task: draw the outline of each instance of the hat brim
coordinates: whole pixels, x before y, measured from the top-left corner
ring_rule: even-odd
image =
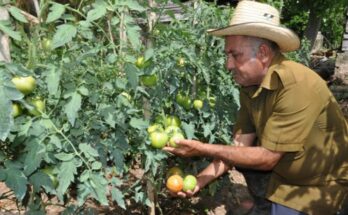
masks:
[[[297,50],[300,46],[300,41],[297,35],[291,30],[287,28],[278,26],[272,25],[265,23],[249,22],[251,23],[246,23],[228,26],[223,28],[218,29],[214,29],[208,30],[208,33],[212,35],[221,37],[231,35],[240,35],[253,36],[267,39],[276,42],[282,52],[288,52]]]

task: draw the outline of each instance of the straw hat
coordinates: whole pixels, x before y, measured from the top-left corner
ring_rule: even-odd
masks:
[[[294,32],[287,28],[280,26],[280,20],[279,13],[277,9],[267,4],[246,0],[242,0],[244,1],[240,1],[235,9],[233,16],[230,22],[229,26],[223,28],[217,29],[208,30],[208,33],[215,36],[240,35],[254,36],[267,39],[276,42],[280,48],[281,52],[286,52],[293,51],[299,48],[300,44],[300,41],[298,37]]]

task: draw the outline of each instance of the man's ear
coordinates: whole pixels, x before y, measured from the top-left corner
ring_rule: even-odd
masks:
[[[271,60],[272,53],[270,47],[265,44],[261,44],[259,47],[259,51],[258,54],[262,63],[266,64],[267,63]]]

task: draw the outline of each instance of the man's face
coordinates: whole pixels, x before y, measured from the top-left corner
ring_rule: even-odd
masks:
[[[242,86],[246,86],[259,85],[262,81],[264,75],[263,71],[264,69],[259,56],[258,47],[252,47],[254,46],[250,38],[242,36],[231,36],[225,36],[225,51],[227,59],[226,60],[226,66],[227,70],[231,71],[235,81]]]

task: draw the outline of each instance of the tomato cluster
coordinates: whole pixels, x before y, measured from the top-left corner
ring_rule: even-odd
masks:
[[[13,78],[12,77],[12,82],[15,86],[17,90],[24,94],[26,96],[32,93],[36,87],[36,80],[32,76],[28,76],[24,77],[17,76]],[[30,97],[31,98],[27,98],[27,101],[32,107],[28,109],[28,113],[34,116],[40,116],[43,111],[44,111],[45,107],[45,103],[41,98],[37,97],[34,98]],[[23,110],[22,106],[18,103],[13,102],[12,107],[12,117],[16,117],[22,114]]]
[[[173,167],[171,168],[170,168],[167,174],[167,176],[166,187],[172,192],[176,193],[180,191],[184,191],[185,192],[194,190],[197,184],[197,180],[196,177],[190,174],[189,174],[184,177],[184,172],[178,167]]]

